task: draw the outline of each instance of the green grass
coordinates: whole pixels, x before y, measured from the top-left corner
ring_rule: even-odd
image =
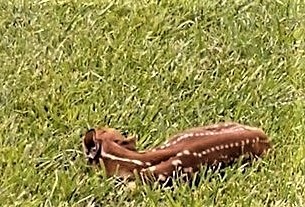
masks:
[[[100,206],[275,206],[305,206],[305,27],[305,4],[302,0],[262,1],[257,0],[199,1],[176,0],[170,1],[90,1],[42,1],[1,1],[0,8],[0,206],[85,206],[90,204]],[[137,148],[142,149],[152,147],[161,143],[171,135],[187,127],[210,124],[229,120],[264,128],[274,145],[273,151],[261,161],[256,162],[242,174],[239,165],[226,169],[225,177],[209,173],[196,188],[179,182],[171,189],[163,189],[157,186],[139,186],[133,191],[111,178],[106,179],[102,171],[93,171],[86,163],[82,153],[80,136],[87,128],[106,125],[126,130],[138,136]]]

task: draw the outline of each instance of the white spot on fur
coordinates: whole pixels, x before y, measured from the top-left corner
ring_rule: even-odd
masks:
[[[256,137],[256,141],[259,141],[259,137]]]
[[[224,145],[220,145],[220,149],[224,149]]]
[[[229,147],[228,143],[227,145],[226,143],[225,148],[228,149]]]
[[[233,148],[234,147],[234,143],[230,143],[230,147]]]
[[[206,151],[202,151],[202,154],[205,155],[208,153]]]
[[[206,153],[210,153],[210,149],[206,149]]]
[[[237,142],[235,142],[235,146],[238,147],[239,145],[239,143]]]
[[[181,136],[176,140],[179,141],[180,141],[189,137],[191,137],[195,135],[192,133],[187,133],[189,134],[185,134]]]
[[[249,142],[249,139],[246,139],[246,144],[249,144],[250,140]]]
[[[190,155],[190,151],[188,150],[185,150],[184,149],[183,154],[187,155]]]
[[[189,134],[184,134],[184,135],[179,138],[181,139],[186,139],[186,138],[194,136],[194,134],[192,133],[187,133]]]
[[[254,138],[252,141],[253,145],[256,141]]]
[[[151,166],[151,163],[149,162],[144,163],[148,166]]]
[[[219,146],[215,146],[215,149],[218,150],[220,149]]]
[[[179,157],[183,156],[183,154],[184,153],[180,152],[175,155]]]
[[[245,143],[242,139],[241,144],[243,147],[245,144]]]
[[[172,165],[177,166],[182,164],[182,161],[177,159],[178,160],[174,160],[170,163],[172,163]]]
[[[215,150],[215,148],[213,147],[211,147],[211,151],[214,152]]]
[[[144,163],[139,160],[131,160],[132,163],[139,165],[144,165],[142,164]],[[128,160],[127,158],[126,160]]]
[[[259,140],[260,143],[269,143],[269,141],[267,140]]]
[[[225,159],[229,158],[228,157],[227,155],[220,155],[220,158]]]
[[[198,156],[198,155],[195,151],[193,154],[195,157]]]
[[[200,153],[198,153],[198,157],[200,157],[201,159],[202,155],[201,153]]]

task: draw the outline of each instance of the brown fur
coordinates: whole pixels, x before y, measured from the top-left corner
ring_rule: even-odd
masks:
[[[137,152],[135,148],[135,139],[131,138],[127,139],[114,129],[107,128],[88,130],[83,140],[84,153],[88,156],[94,147],[99,146],[99,150],[91,154],[91,163],[102,163],[108,176],[117,175],[123,177],[133,177],[134,173],[139,173],[144,177],[149,177],[151,176],[162,179],[169,177],[178,170],[188,173],[198,171],[201,165],[213,166],[221,163],[225,164],[230,163],[243,155],[248,155],[258,157],[265,153],[271,146],[265,133],[260,129],[234,123],[222,123],[224,124],[213,125],[188,129],[171,137],[167,143],[152,150],[140,152]]]

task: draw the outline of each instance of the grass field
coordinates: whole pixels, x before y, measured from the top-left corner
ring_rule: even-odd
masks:
[[[0,8],[0,206],[165,206],[286,206],[305,206],[305,4],[302,0],[262,1],[257,0],[197,1],[178,0],[168,1],[77,1],[1,1]],[[112,178],[106,179],[102,171],[93,171],[86,163],[82,152],[80,136],[90,127],[109,125],[138,135],[137,149],[150,148],[163,142],[172,134],[188,127],[216,123],[222,121],[234,121],[263,128],[272,141],[274,148],[263,160],[256,162],[243,173],[238,165],[227,169],[224,177],[209,172],[197,187],[177,182],[172,189],[163,189],[158,186],[137,186],[133,191]]]

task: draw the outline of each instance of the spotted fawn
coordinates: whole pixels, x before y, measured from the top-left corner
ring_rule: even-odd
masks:
[[[91,129],[85,135],[83,141],[83,149],[90,164],[102,164],[108,176],[116,175],[125,178],[134,178],[134,174],[139,174],[141,178],[155,178],[161,181],[165,181],[166,179],[178,174],[183,175],[189,175],[198,171],[202,165],[212,166],[225,165],[234,162],[242,156],[245,157],[250,156],[255,157],[259,157],[264,154],[271,146],[267,136],[261,129],[235,123],[222,123],[202,127],[190,128],[175,135],[162,145],[153,149],[140,152],[136,151],[136,143],[134,138],[129,138],[125,137],[115,130],[110,128]]]

